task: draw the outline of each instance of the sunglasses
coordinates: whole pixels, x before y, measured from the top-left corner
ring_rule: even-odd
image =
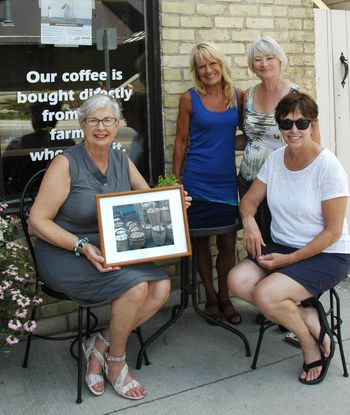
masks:
[[[292,130],[294,123],[298,130],[306,130],[309,126],[311,122],[311,120],[300,118],[300,119],[293,121],[295,120],[285,119],[280,119],[278,122],[279,127],[283,130]]]

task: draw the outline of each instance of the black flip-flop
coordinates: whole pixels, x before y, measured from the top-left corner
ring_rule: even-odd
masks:
[[[321,359],[320,359],[309,364],[304,363],[303,366],[303,370],[307,373],[310,369],[315,367],[322,366],[322,369],[319,377],[313,380],[308,381],[299,377],[299,381],[304,384],[308,385],[312,385],[321,383],[324,379],[327,373],[330,363],[331,358],[325,358],[321,352]]]
[[[326,313],[321,302],[315,298],[307,299],[307,302],[314,307],[317,311],[319,315],[319,319],[321,328],[320,334],[317,340],[319,345],[323,345],[324,338],[327,333],[330,338],[331,343],[330,348],[330,353],[328,357],[324,356],[321,350],[321,359],[320,359],[309,364],[303,363],[303,369],[306,373],[312,368],[319,366],[323,366],[319,378],[309,381],[308,381],[299,377],[299,381],[304,384],[311,385],[318,384],[323,381],[326,376],[330,363],[330,362],[333,357],[335,348],[335,344],[332,331],[329,326]]]

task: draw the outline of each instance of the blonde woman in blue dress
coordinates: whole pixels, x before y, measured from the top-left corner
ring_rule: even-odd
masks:
[[[243,92],[233,86],[231,72],[224,53],[215,44],[208,42],[200,42],[192,48],[190,59],[190,67],[194,86],[183,93],[180,99],[173,159],[173,170],[178,180],[182,180],[184,187],[194,199],[192,205],[188,212],[189,223],[191,228],[213,227],[212,217],[223,219],[228,216],[231,224],[238,215],[237,179],[235,159],[236,131],[240,120],[241,104]],[[222,312],[226,320],[233,324],[240,324],[241,316],[235,309],[228,296],[227,274],[235,259],[235,233],[227,233],[216,237],[218,252],[216,263],[218,279],[218,293],[214,287],[213,280],[211,256],[208,237],[197,238],[197,267],[206,292],[206,313],[216,319],[220,319]],[[207,214],[210,208],[214,209],[214,215]]]

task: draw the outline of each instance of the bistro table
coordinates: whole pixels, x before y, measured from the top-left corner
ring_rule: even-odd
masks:
[[[189,277],[188,268],[189,259],[186,257],[181,258],[181,267],[180,300],[180,304],[174,306],[172,310],[171,318],[143,343],[139,351],[137,359],[136,368],[140,369],[142,365],[142,358],[148,346],[173,324],[178,320],[189,303],[189,297],[191,296],[193,309],[198,314],[212,324],[217,325],[240,337],[245,346],[246,356],[251,356],[250,346],[248,341],[244,334],[230,324],[220,320],[216,320],[200,309],[198,305],[198,288],[196,258],[196,241],[198,237],[220,235],[232,232],[236,232],[242,228],[242,223],[237,219],[237,207],[223,203],[211,202],[200,202],[194,201],[187,211],[192,248],[192,253],[191,282]]]

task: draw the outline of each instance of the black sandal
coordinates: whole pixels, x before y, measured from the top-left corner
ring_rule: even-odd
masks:
[[[321,383],[324,379],[325,378],[330,364],[331,358],[332,357],[326,358],[324,357],[322,353],[321,354],[321,359],[315,361],[309,364],[304,363],[303,365],[303,369],[307,374],[310,369],[315,367],[322,366],[322,369],[319,377],[313,380],[308,381],[299,377],[299,381],[304,384],[308,385],[312,385]]]
[[[207,301],[205,305],[205,310],[207,315],[213,319],[216,320],[220,320],[221,317],[219,307],[217,302],[215,301]],[[216,323],[208,319],[207,322],[212,325],[217,325]]]
[[[219,307],[220,311],[224,314],[224,318],[229,322],[232,324],[237,325],[241,323],[242,319],[240,313],[236,310],[234,306],[231,302],[232,301],[228,300],[224,302],[219,302]]]
[[[321,359],[320,359],[309,364],[303,364],[303,369],[306,373],[310,369],[319,366],[323,366],[319,377],[311,381],[307,381],[299,377],[299,381],[304,384],[310,385],[317,384],[323,381],[327,374],[331,359],[333,358],[335,348],[335,344],[332,331],[329,326],[326,313],[321,302],[315,298],[311,298],[305,301],[304,300],[304,305],[311,305],[317,310],[319,317],[320,324],[321,328],[319,336],[317,340],[319,347],[323,345],[325,335],[327,334],[330,338],[331,343],[330,348],[330,353],[328,357],[325,357],[321,349]]]

